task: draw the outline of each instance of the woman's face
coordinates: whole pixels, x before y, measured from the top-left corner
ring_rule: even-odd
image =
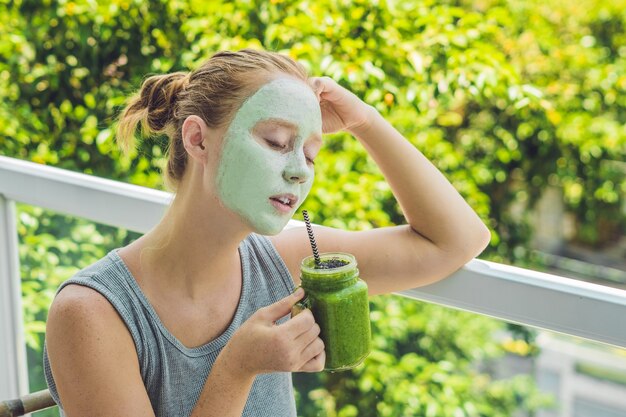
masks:
[[[319,103],[314,93],[304,82],[292,78],[282,77],[268,82],[246,100],[237,112],[224,136],[221,158],[219,163],[216,182],[219,198],[226,207],[239,215],[259,234],[274,235],[282,230],[308,195],[314,179],[314,168],[311,162],[316,156],[321,146],[322,121]],[[293,196],[289,206],[284,206],[273,198],[288,194]]]

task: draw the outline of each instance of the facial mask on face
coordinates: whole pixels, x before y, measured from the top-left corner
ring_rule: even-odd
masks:
[[[304,82],[288,78],[278,78],[267,83],[246,100],[237,112],[225,135],[216,181],[219,198],[226,207],[241,216],[257,233],[265,235],[275,235],[284,228],[293,214],[306,198],[312,186],[314,175],[313,167],[306,160],[303,148],[305,141],[313,134],[321,135],[322,127],[321,110],[316,96]],[[298,130],[292,148],[289,152],[271,147],[262,137],[254,138],[252,131],[258,122],[269,118],[285,120],[297,126]],[[281,212],[273,205],[270,197],[289,193],[299,198],[289,212]],[[288,143],[282,139],[281,143]]]

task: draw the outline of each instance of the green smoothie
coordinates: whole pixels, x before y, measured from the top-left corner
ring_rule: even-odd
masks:
[[[314,257],[310,256],[303,259],[300,270],[302,285],[306,294],[305,305],[310,308],[321,330],[320,338],[324,341],[326,356],[325,370],[334,371],[350,369],[360,364],[369,354],[371,347],[371,335],[369,315],[368,289],[366,283],[359,278],[356,260],[353,255],[347,253],[333,252],[320,254],[321,268],[316,266]]]

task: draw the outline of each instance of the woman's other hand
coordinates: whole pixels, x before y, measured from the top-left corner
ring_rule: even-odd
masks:
[[[306,310],[295,317],[281,324],[275,322],[290,313],[293,305],[302,298],[304,290],[299,290],[273,304],[258,310],[239,328],[225,347],[222,354],[227,355],[226,361],[232,371],[249,375],[273,372],[317,372],[323,370],[325,362],[324,344],[319,337],[320,329],[316,323],[310,310]]]
[[[354,134],[355,130],[361,130],[366,129],[371,119],[371,112],[376,110],[373,107],[365,103],[353,93],[340,85],[331,78],[326,76],[321,77],[312,77],[307,81],[317,96],[320,103],[322,115],[322,129],[324,134],[332,133],[344,130]]]

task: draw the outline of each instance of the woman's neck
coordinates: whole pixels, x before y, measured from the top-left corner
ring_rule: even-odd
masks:
[[[241,266],[238,247],[251,231],[242,224],[236,216],[223,208],[216,200],[210,201],[199,199],[186,199],[178,194],[161,222],[153,229],[136,242],[137,246],[136,256],[140,273],[145,285],[154,286],[189,300],[201,300],[208,291],[214,291],[241,277]]]

